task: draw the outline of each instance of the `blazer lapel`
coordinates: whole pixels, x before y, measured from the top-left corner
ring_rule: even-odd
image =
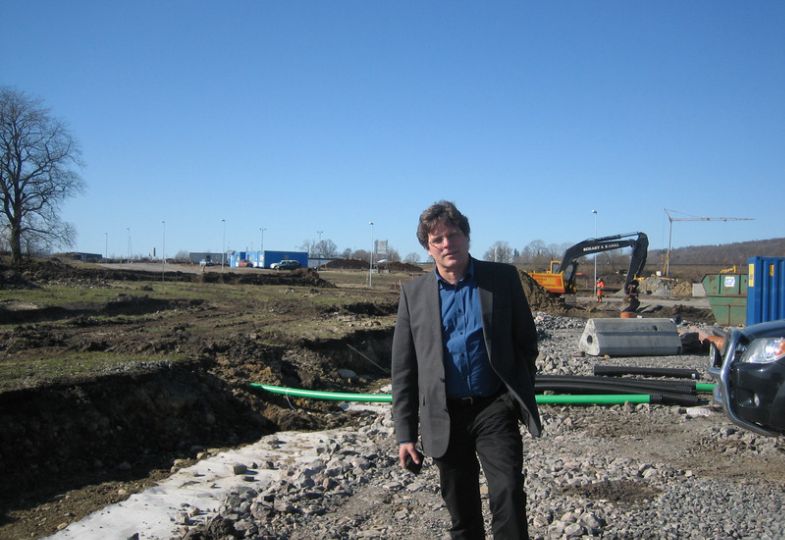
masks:
[[[493,291],[491,285],[492,276],[488,275],[487,268],[479,261],[473,259],[480,298],[482,312],[484,340],[489,358],[493,358],[491,349],[493,324],[492,312],[493,314]]]
[[[438,279],[432,271],[425,279],[423,286],[419,288],[417,297],[413,300],[421,311],[426,331],[423,336],[433,347],[438,352],[435,356],[428,355],[420,359],[428,365],[433,371],[434,377],[443,377],[443,369],[444,355],[441,316],[441,310]]]
[[[431,273],[426,291],[428,297],[425,302],[427,320],[431,321],[432,335],[433,339],[438,339],[441,343],[442,337],[441,310],[441,306],[438,281],[435,274]]]

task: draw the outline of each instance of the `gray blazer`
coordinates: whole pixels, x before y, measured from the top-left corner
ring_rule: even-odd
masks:
[[[434,273],[430,273],[404,284],[402,288],[392,348],[392,378],[393,412],[396,436],[399,441],[416,441],[420,425],[424,453],[439,458],[446,452],[450,434],[450,424],[446,400],[444,356],[438,283]],[[510,265],[473,260],[482,310],[484,338],[491,366],[503,382],[519,406],[521,419],[533,437],[539,437],[542,428],[534,393],[535,363],[538,354],[536,330],[531,312],[516,269]]]

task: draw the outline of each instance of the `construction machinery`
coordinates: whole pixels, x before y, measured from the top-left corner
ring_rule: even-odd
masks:
[[[528,274],[551,295],[558,296],[565,294],[574,294],[576,290],[575,283],[579,259],[584,256],[606,251],[628,247],[632,248],[631,258],[624,289],[641,273],[646,263],[648,250],[648,236],[641,231],[584,240],[568,248],[565,252],[560,263],[551,262],[548,272],[536,272]]]

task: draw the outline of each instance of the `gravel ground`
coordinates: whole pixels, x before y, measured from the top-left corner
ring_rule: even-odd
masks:
[[[630,404],[613,406],[542,406],[545,433],[539,440],[524,436],[528,516],[532,538],[575,538],[583,536],[610,538],[782,538],[785,518],[780,510],[785,498],[785,445],[781,439],[763,437],[735,428],[722,413],[708,404],[695,407]],[[443,538],[449,519],[439,496],[437,470],[428,459],[419,477],[398,468],[388,406],[370,407],[356,432],[328,432],[318,460],[283,472],[281,480],[265,485],[252,483],[229,494],[217,515],[207,515],[191,508],[191,519],[181,527],[180,538],[341,539],[370,538]],[[542,374],[591,374],[594,363],[693,368],[705,373],[706,355],[623,358],[594,358],[581,356],[576,345],[586,321],[538,314],[541,356],[538,362]],[[491,521],[486,507],[486,526]]]

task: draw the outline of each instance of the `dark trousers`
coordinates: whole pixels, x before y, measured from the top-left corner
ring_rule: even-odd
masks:
[[[440,472],[441,491],[452,520],[450,534],[453,539],[479,540],[485,538],[481,502],[479,476],[481,464],[487,481],[494,539],[510,540],[528,539],[525,495],[523,485],[522,463],[523,459],[522,440],[518,426],[518,415],[510,397],[505,394],[488,403],[476,405],[450,405],[450,441],[446,455],[434,460]]]

